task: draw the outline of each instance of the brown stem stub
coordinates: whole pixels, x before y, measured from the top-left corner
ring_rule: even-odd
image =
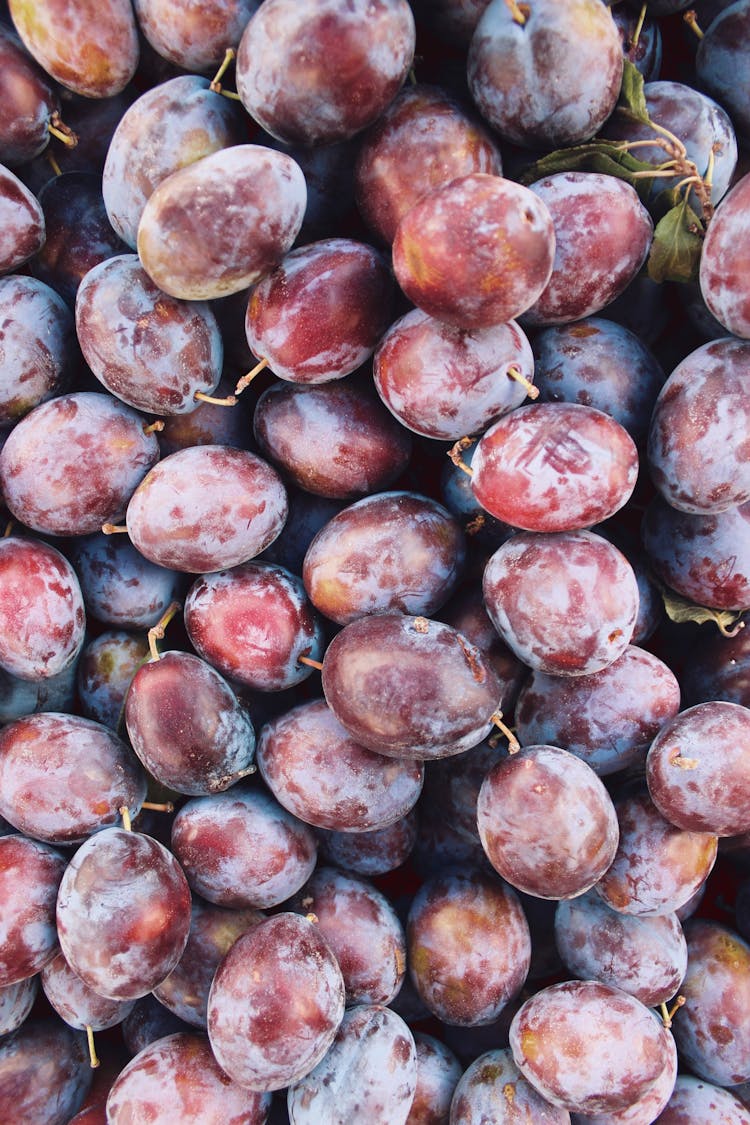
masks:
[[[448,456],[456,467],[460,469],[468,475],[473,476],[473,469],[463,461],[461,455],[474,441],[470,436],[464,436],[457,441],[448,452]]]
[[[514,22],[521,26],[525,25],[531,13],[531,6],[527,3],[519,3],[518,0],[504,0],[507,6]]]
[[[132,824],[129,809],[125,806],[121,806],[118,811],[119,811],[122,821],[124,830],[128,832],[132,831]]]
[[[684,770],[691,770],[696,768],[699,764],[699,760],[695,758],[682,757],[679,748],[675,748],[670,754],[669,759],[670,764],[678,767]]]
[[[49,133],[68,147],[72,148],[76,146],[78,142],[78,136],[61,119],[59,114],[56,110],[50,117],[47,127]]]
[[[323,668],[323,663],[305,655],[298,656],[298,663],[305,665],[321,672]]]
[[[235,57],[235,51],[231,48],[227,48],[223,59],[216,74],[209,84],[210,91],[221,94],[223,92],[221,84],[221,80],[226,72],[229,66]]]
[[[461,648],[474,680],[478,683],[484,683],[486,679],[486,672],[478,658],[479,654],[476,649],[469,645],[460,634],[456,634],[456,638]]]
[[[412,627],[415,632],[422,634],[427,634],[429,631],[429,623],[428,619],[422,616],[418,616],[413,619]]]
[[[698,24],[697,15],[694,9],[690,9],[683,14],[683,20],[699,40],[700,39],[704,38],[704,33]]]
[[[507,376],[520,384],[526,391],[528,397],[535,401],[539,396],[539,390],[523,373],[517,365],[511,365],[506,372]]]
[[[262,358],[250,371],[239,380],[235,388],[235,396],[239,396],[259,373],[266,368],[269,362],[267,358]]]
[[[491,721],[508,740],[508,750],[510,754],[514,754],[520,751],[521,747],[519,742],[512,730],[504,723],[501,711],[497,711],[491,717]]]
[[[107,535],[127,533],[128,530],[126,525],[117,525],[110,523],[103,524],[101,529],[103,534]]]
[[[662,1017],[662,1023],[666,1029],[671,1028],[673,1019],[676,1013],[686,1002],[686,997],[678,994],[669,1010],[663,1001],[660,1005],[660,1010]]]
[[[237,399],[235,395],[231,395],[224,397],[218,397],[212,396],[200,391],[196,391],[193,397],[195,401],[225,407],[231,407],[237,404]]]
[[[161,418],[143,426],[143,430],[144,436],[163,431],[165,427],[165,422]]]
[[[175,807],[173,802],[168,802],[160,803],[156,802],[144,801],[141,806],[142,809],[170,814],[173,812]]]
[[[178,601],[173,601],[162,616],[155,626],[148,630],[148,641],[151,658],[151,662],[160,660],[160,654],[156,642],[164,637],[166,628],[169,623],[181,609],[181,605]]]

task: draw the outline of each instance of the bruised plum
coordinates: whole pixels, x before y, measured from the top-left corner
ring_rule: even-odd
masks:
[[[741,611],[750,605],[750,501],[725,511],[707,514],[681,512],[658,496],[647,508],[642,523],[643,542],[650,562],[658,577],[679,594],[701,605],[721,609]]]

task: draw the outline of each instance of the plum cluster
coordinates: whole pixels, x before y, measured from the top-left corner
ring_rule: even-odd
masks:
[[[747,169],[750,0],[689,5],[678,0],[152,0],[0,0],[0,1121],[13,1125],[699,1125],[750,1125],[750,629],[750,179]]]

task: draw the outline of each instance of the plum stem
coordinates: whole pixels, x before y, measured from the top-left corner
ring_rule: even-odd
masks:
[[[117,525],[110,523],[104,523],[101,529],[103,534],[107,535],[127,533],[128,529],[126,525]]]
[[[141,804],[141,809],[166,813],[168,814],[174,812],[175,805],[170,801],[162,803],[146,801]]]
[[[96,1053],[94,1040],[93,1029],[91,1025],[87,1023],[86,1028],[87,1041],[91,1068],[96,1070],[100,1065],[100,1061]]]
[[[62,170],[58,162],[53,153],[48,151],[46,154],[46,158],[56,177],[62,175]]]
[[[690,9],[683,14],[683,20],[699,40],[700,39],[704,38],[704,33],[698,24],[696,12],[694,10]]]
[[[455,466],[471,477],[474,475],[473,469],[462,460],[461,453],[472,444],[473,440],[470,436],[464,436],[457,441],[448,452],[447,454]]]
[[[520,751],[521,747],[519,742],[512,730],[505,724],[502,718],[502,712],[498,710],[492,715],[490,720],[507,739],[509,744],[508,748],[509,754],[514,754]]]
[[[660,1005],[660,1009],[662,1017],[663,1026],[667,1029],[671,1028],[673,1018],[677,1011],[685,1004],[686,1000],[685,995],[678,995],[675,1000],[670,1009],[668,1009],[666,1003],[662,1002]]]
[[[643,27],[647,11],[647,4],[643,3],[633,34],[629,44],[629,49],[632,51],[638,44]]]
[[[181,604],[177,601],[173,601],[159,620],[148,632],[148,642],[151,655],[150,662],[159,661],[160,655],[156,641],[164,638],[166,627],[181,608]]]
[[[51,116],[48,122],[47,127],[49,133],[68,147],[72,148],[76,146],[78,142],[78,136],[61,119],[59,114],[56,110]]]
[[[200,391],[196,391],[193,397],[195,401],[215,405],[229,407],[236,405],[237,401],[236,395],[231,395],[224,397],[217,397],[206,394]]]
[[[224,75],[230,64],[236,58],[236,51],[232,48],[227,48],[225,52],[224,58],[216,74],[210,83],[209,87],[211,91],[231,99],[241,101],[240,96],[234,92],[225,90],[222,86],[221,79]]]
[[[511,365],[508,369],[506,373],[508,377],[517,382],[525,389],[528,397],[535,400],[539,397],[539,390],[523,373],[517,365]]]
[[[319,661],[315,660],[305,655],[298,656],[298,663],[308,666],[318,671],[322,671],[324,665]]]
[[[517,0],[504,0],[510,12],[513,21],[520,26],[524,26],[529,18],[530,12],[530,6],[525,3],[518,3]]]
[[[2,538],[7,538],[11,536],[16,521],[14,519],[10,519],[7,523],[4,530]]]
[[[158,419],[149,424],[144,424],[143,429],[143,433],[147,436],[153,433],[164,431],[165,423],[162,419]]]
[[[267,358],[262,358],[252,369],[239,380],[235,388],[235,395],[238,396],[241,394],[257,375],[267,367],[269,362]]]
[[[121,806],[118,810],[122,819],[123,825],[123,829],[128,832],[132,831],[132,824],[129,809],[125,806]]]

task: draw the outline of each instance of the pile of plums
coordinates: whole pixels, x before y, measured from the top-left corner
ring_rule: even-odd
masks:
[[[0,1120],[11,1125],[565,1125],[750,1125],[750,254],[749,139],[750,1],[605,0],[132,0],[0,0]]]

